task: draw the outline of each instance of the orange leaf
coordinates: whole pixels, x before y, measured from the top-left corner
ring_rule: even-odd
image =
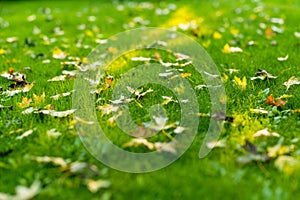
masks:
[[[274,98],[273,94],[272,94],[268,96],[266,101],[265,102],[266,104],[271,105],[278,107],[281,107],[285,105],[286,103],[286,101],[284,101],[280,98],[277,98],[275,102]]]

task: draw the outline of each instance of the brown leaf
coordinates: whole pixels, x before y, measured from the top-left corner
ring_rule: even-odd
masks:
[[[278,107],[281,107],[285,105],[286,103],[287,102],[281,99],[282,98],[277,98],[275,102],[274,98],[273,94],[272,94],[268,96],[266,101],[265,102],[266,104]]]

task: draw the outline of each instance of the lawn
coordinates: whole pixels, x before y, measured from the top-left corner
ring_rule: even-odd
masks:
[[[124,1],[103,2],[90,1],[0,1],[0,199],[293,199],[300,199],[300,120],[300,76],[299,67],[300,41],[299,4],[298,0],[279,1],[241,0],[237,1],[222,0],[218,1],[166,1],[162,2]],[[175,30],[188,36],[203,47],[215,64],[226,93],[218,98],[218,103],[226,107],[226,112],[212,112],[210,86],[183,54],[179,47],[177,52],[153,49],[134,50],[120,56],[107,65],[98,80],[90,80],[94,90],[79,91],[81,73],[95,48],[107,45],[107,39],[121,32],[143,27],[156,27]],[[130,152],[151,153],[160,148],[159,154],[169,156],[181,151],[179,146],[173,145],[172,141],[192,129],[194,122],[199,121],[191,146],[173,163],[158,170],[149,170],[145,173],[130,173],[117,170],[98,161],[82,139],[84,135],[78,124],[93,127],[92,115],[85,116],[78,108],[93,108],[98,121],[107,138],[120,148]],[[175,92],[159,84],[150,83],[137,88],[129,88],[129,82],[137,79],[121,75],[143,64],[154,66],[162,64],[167,71],[160,71],[153,68],[142,72],[146,77],[157,73],[163,79],[169,81],[180,79]],[[182,106],[189,105],[192,97],[185,103],[174,94],[188,91],[180,84],[190,84],[199,108],[190,107],[194,113],[190,116],[186,126],[182,127],[177,122],[185,118],[180,114]],[[206,143],[205,137],[211,121],[223,126],[219,137]],[[122,93],[114,97],[114,88],[121,85],[131,94],[130,99],[117,99]],[[143,140],[134,139],[117,125],[123,124],[127,132],[140,136],[157,133]],[[202,145],[211,150],[207,156],[199,159],[199,150]],[[121,107],[127,101],[130,113],[127,117],[120,111]],[[138,125],[136,131],[131,131],[131,126],[127,125],[128,116]],[[119,49],[107,46],[107,55],[117,53]],[[105,151],[105,146],[97,144],[94,149]],[[88,96],[92,96],[95,103],[90,106]],[[83,104],[73,105],[79,99],[83,100]],[[165,46],[166,41],[158,41],[158,45]],[[123,157],[116,157],[121,163]]]

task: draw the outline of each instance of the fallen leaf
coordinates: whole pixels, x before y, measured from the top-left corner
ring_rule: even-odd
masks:
[[[86,179],[86,184],[90,192],[95,193],[99,191],[99,189],[104,188],[108,188],[110,185],[111,184],[110,181],[101,179],[94,181],[96,180],[89,179],[87,181]]]
[[[275,102],[273,94],[271,94],[267,97],[267,101],[266,99],[265,102],[267,105],[277,106],[275,107],[281,107],[285,105],[286,103],[286,101],[281,100],[283,99],[277,98]]]
[[[290,175],[299,170],[300,166],[300,161],[295,158],[291,157],[292,156],[281,155],[276,159],[274,164],[279,170],[288,175]]]
[[[113,100],[111,100],[111,103],[114,104],[120,104],[129,103],[134,99],[130,98],[125,98],[122,94],[119,99]]]
[[[53,157],[45,156],[41,157],[37,156],[39,157],[33,157],[33,159],[39,163],[51,163],[57,166],[64,167],[68,166],[67,165],[67,161],[64,159],[60,157]]]
[[[256,137],[265,136],[269,136],[280,137],[280,135],[278,133],[274,132],[270,132],[269,133],[268,128],[267,128],[260,130],[256,132],[253,136]]]
[[[175,58],[176,56],[176,61],[187,60],[191,57],[189,56],[184,54],[178,53],[174,53]]]
[[[30,15],[27,17],[27,21],[31,22],[35,20],[36,20],[36,15],[32,14],[34,15]]]
[[[47,135],[48,137],[52,137],[56,138],[60,136],[62,134],[59,132],[55,130],[57,129],[54,128],[52,129],[51,129],[47,131]]]
[[[186,130],[186,128],[184,127],[179,126],[174,129],[174,133],[179,134],[183,133],[182,132]]]
[[[147,57],[132,57],[131,60],[134,61],[144,61],[148,62],[151,61],[151,58]]]
[[[222,50],[223,53],[238,53],[236,52],[240,53],[244,51],[240,48],[238,47],[232,47],[228,44],[225,44],[225,45]]]
[[[283,139],[284,138],[281,138],[278,143],[274,146],[272,147],[268,147],[267,150],[268,152],[268,156],[272,158],[282,155],[287,154],[293,151],[294,151],[295,147],[293,144],[286,146],[287,145],[282,145]]]
[[[51,79],[48,80],[48,82],[54,82],[61,81],[65,81],[66,79],[66,75],[58,75],[60,76],[56,76]]]
[[[200,85],[195,86],[195,89],[201,89],[199,90],[206,88],[208,88],[207,85],[202,84]]]
[[[286,61],[289,57],[289,55],[284,56],[286,57],[278,57],[277,60],[280,61]]]
[[[220,139],[222,140],[214,141],[213,141],[206,143],[207,148],[212,149],[218,147],[222,148],[225,147],[226,147],[226,140],[224,139]]]
[[[0,55],[3,55],[7,53],[5,49],[1,48],[0,49]]]
[[[106,104],[96,107],[96,109],[101,111],[103,115],[107,115],[113,112],[114,112],[118,111],[119,107],[120,106],[116,106],[109,104]]]
[[[73,109],[64,111],[46,110],[39,110],[38,113],[41,113],[55,117],[59,117],[59,118],[68,116],[69,115],[73,114],[76,110],[77,109]]]
[[[33,94],[34,103],[36,107],[42,106],[40,105],[43,104],[45,100],[45,92],[43,92],[42,95],[39,96],[35,94]]]
[[[112,86],[114,78],[113,80],[113,76],[106,76],[105,79],[105,83],[106,83],[108,87]]]
[[[241,79],[241,78],[235,76],[234,78],[234,82],[240,89],[245,90],[247,86],[247,80],[245,76]]]
[[[64,93],[53,95],[55,96],[50,96],[51,99],[56,100],[57,100],[61,97],[66,97],[72,94],[75,90],[72,90],[72,91]]]
[[[30,91],[34,84],[35,83],[30,83],[32,84],[26,84],[24,88],[18,88],[14,90],[7,90],[1,93],[8,96],[14,96],[16,94],[20,93],[24,92],[22,93],[28,92]]]
[[[160,131],[166,129],[171,128],[170,126],[166,125],[166,123],[168,119],[167,117],[160,117],[160,116],[158,117],[154,116],[154,118],[153,116],[154,122],[155,123],[151,122],[144,123],[145,127],[149,128],[156,131]]]
[[[166,96],[162,96],[162,97],[164,100],[162,103],[162,105],[165,105],[171,102],[178,103],[187,103],[190,101],[187,99],[180,100],[178,101],[179,100],[174,100],[173,97]]]
[[[80,123],[91,125],[95,123],[94,121],[88,121],[81,118],[77,116],[75,116],[76,123],[77,122],[82,122]]]
[[[162,77],[167,77],[173,75],[173,72],[166,72],[164,73],[159,73],[159,76]]]
[[[21,186],[17,186],[15,190],[16,190],[16,194],[14,195],[4,193],[0,193],[0,199],[3,200],[29,200],[36,196],[40,191],[41,189],[41,185],[40,181],[36,180],[35,180],[30,187]]]
[[[17,42],[18,38],[16,37],[10,37],[6,39],[6,42],[9,43],[13,43]]]
[[[86,162],[80,162],[76,161],[76,162],[71,163],[68,168],[68,171],[73,174],[81,174],[85,176],[91,176],[99,174],[99,171],[97,166]]]
[[[222,34],[218,33],[220,32],[215,31],[213,34],[213,38],[216,39],[221,39],[222,38]]]
[[[5,106],[0,104],[0,109],[8,108],[12,108],[12,106]]]
[[[229,71],[230,74],[237,73],[239,73],[240,70],[236,69],[226,69],[224,70]]]
[[[153,130],[145,128],[145,127],[138,125],[137,130],[138,131],[132,131],[131,130],[130,135],[138,138],[147,138],[152,136],[155,132]]]
[[[115,121],[121,116],[123,112],[121,111],[120,111],[115,115],[114,115],[108,119],[109,124],[111,125],[109,126],[115,126]]]
[[[18,140],[22,139],[32,134],[34,130],[35,132],[36,128],[32,129],[31,129],[25,132],[21,135],[15,138]]]
[[[31,102],[32,102],[32,101],[31,97],[29,100],[27,97],[22,97],[22,102],[17,102],[17,106],[22,109],[25,108],[29,107]]]
[[[251,80],[260,79],[260,80],[271,79],[276,79],[277,77],[267,72],[266,70],[262,69],[258,69],[258,72],[257,72],[255,77],[251,77],[250,81]]]
[[[147,148],[151,150],[155,148],[153,147],[155,147],[153,143],[149,142],[147,139],[143,138],[134,138],[132,139],[128,142],[123,145],[123,148],[130,147],[138,147],[142,145],[142,146],[146,146]]]
[[[268,111],[263,108],[256,109],[250,108],[250,112],[257,114],[268,114]]]
[[[282,84],[287,87],[287,92],[291,86],[294,85],[299,85],[300,84],[300,80],[297,78],[293,76],[287,81],[283,83],[285,84]]]
[[[137,100],[138,99],[139,99],[143,97],[147,94],[153,92],[154,90],[150,88],[148,90],[144,91],[143,92],[143,88],[139,89],[134,89],[128,86],[127,85],[127,89],[130,93],[135,95]]]
[[[62,73],[64,75],[66,75],[70,77],[74,77],[78,72],[77,70],[67,71],[69,70],[63,70]]]
[[[67,56],[67,54],[60,49],[59,48],[55,48],[52,52],[52,57],[56,59],[65,59]]]
[[[289,95],[285,94],[281,96],[278,98],[284,99],[288,98],[292,98],[293,96],[294,95]]]
[[[173,142],[156,142],[155,144],[154,142],[154,147],[156,148],[158,152],[166,152],[176,155],[177,153],[177,151],[175,147],[177,143]]]
[[[181,63],[175,62],[177,63],[163,62],[162,60],[158,61],[160,62],[160,64],[166,67],[172,67],[170,66],[179,67],[184,67],[188,65],[192,64],[192,61],[189,61],[185,63]]]
[[[22,110],[22,114],[28,114],[32,113],[39,110],[37,109],[39,108],[30,107],[28,108],[23,111]]]
[[[171,77],[170,80],[171,80],[178,77],[185,78],[193,75],[190,73],[180,73],[182,74],[178,74]]]

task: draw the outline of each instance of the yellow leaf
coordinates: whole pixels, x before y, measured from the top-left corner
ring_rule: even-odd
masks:
[[[18,102],[17,105],[18,107],[22,109],[25,108],[29,107],[31,102],[32,102],[32,101],[31,97],[29,100],[27,97],[22,97],[22,102]]]
[[[216,39],[221,39],[222,37],[222,36],[219,32],[215,31],[213,34],[213,38]]]
[[[225,44],[222,50],[223,53],[240,53],[244,51],[240,48],[238,47],[231,47],[228,43],[226,44]]]
[[[22,91],[25,92],[27,92],[31,90],[34,85],[34,82],[33,82],[29,84],[26,84]]]
[[[233,35],[237,35],[239,32],[239,30],[235,28],[232,28],[230,31],[231,34]]]
[[[118,51],[118,49],[114,47],[108,47],[107,51],[112,54],[116,54]]]
[[[211,42],[212,41],[208,40],[204,42],[203,41],[202,45],[204,48],[208,48],[210,46]]]
[[[245,76],[241,79],[240,78],[235,76],[234,78],[234,82],[240,89],[245,90],[247,85],[247,80]]]
[[[222,50],[223,53],[231,53],[229,44],[227,44],[229,43],[225,44]]]
[[[223,73],[223,76],[221,78],[223,83],[226,83],[227,82],[229,77],[228,76],[227,74]]]
[[[192,75],[191,73],[182,73],[181,76],[183,78],[188,77]]]
[[[1,48],[0,49],[0,55],[6,54],[6,50]]]
[[[290,175],[294,173],[294,172],[299,170],[300,166],[300,161],[290,156],[281,155],[283,156],[279,156],[276,160],[275,163],[274,163],[277,168],[284,173],[288,175]]]
[[[67,55],[67,54],[60,49],[58,48],[54,48],[56,49],[53,49],[52,53],[52,57],[56,59],[65,59]]]
[[[35,94],[33,94],[33,97],[35,105],[38,107],[43,103],[44,103],[45,99],[45,92],[43,92],[43,94],[39,96]]]
[[[90,30],[86,30],[85,33],[88,37],[93,37],[94,33]]]
[[[110,186],[110,182],[106,180],[102,180],[102,179],[96,181],[94,180],[88,179],[86,182],[86,184],[90,192],[95,193],[100,189],[103,188],[108,188]]]

